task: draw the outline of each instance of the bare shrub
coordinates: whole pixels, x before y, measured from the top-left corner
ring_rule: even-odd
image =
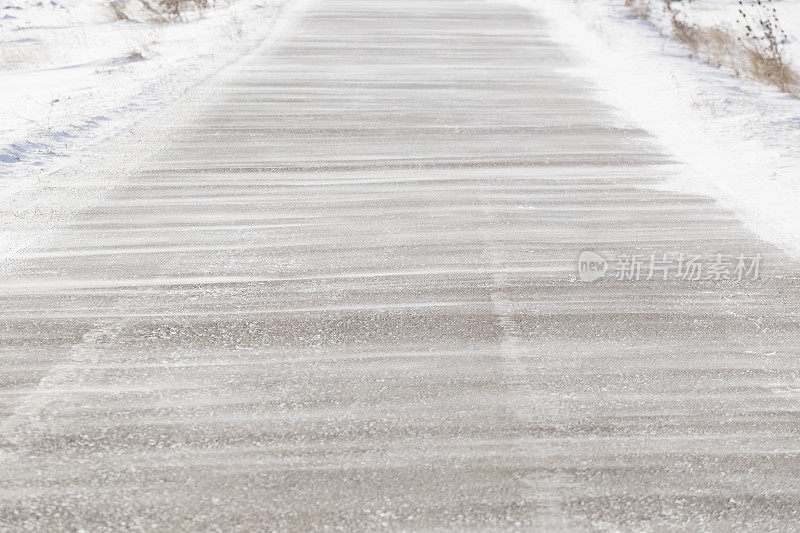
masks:
[[[174,20],[182,20],[182,13],[186,8],[188,6],[192,6],[198,11],[202,11],[208,7],[208,0],[158,0],[158,4],[167,17]]]
[[[625,6],[634,18],[649,21],[652,13],[652,6],[649,0],[625,0]]]
[[[163,23],[175,21],[182,21],[187,11],[201,12],[209,7],[209,0],[138,0],[139,10],[139,14],[149,14],[148,20],[151,22]],[[110,0],[108,4],[112,20],[116,21],[123,20],[132,20],[133,18],[128,9],[128,3],[124,0]]]
[[[669,17],[671,26],[673,33],[673,37],[680,41],[690,45],[694,48],[696,46],[701,33],[700,28],[696,25],[688,22],[680,9],[676,9],[673,5],[675,3],[681,3],[681,0],[675,2],[672,0],[664,0],[664,8]]]
[[[110,17],[112,21],[122,21],[131,20],[125,10],[125,5],[117,0],[112,0],[108,3],[108,7],[110,12]]]
[[[738,21],[744,30],[744,37],[739,39],[749,63],[749,71],[758,78],[778,86],[783,91],[797,95],[800,91],[800,77],[797,72],[793,70],[786,59],[784,46],[787,40],[787,36],[781,25],[777,12],[772,4],[772,0],[758,0],[753,4],[745,5],[742,0],[739,0],[739,14]]]
[[[687,20],[682,10],[675,7],[674,4],[680,4],[682,0],[664,0],[664,9],[669,19],[671,36],[678,41],[689,46],[693,53],[703,60],[717,66],[729,65],[733,63],[733,49],[732,45],[736,39],[731,33],[721,27],[703,27],[692,23]]]
[[[689,22],[681,6],[693,0],[662,0],[669,25],[671,37],[689,47],[697,58],[715,66],[730,68],[736,76],[745,75],[778,87],[781,91],[800,97],[800,74],[794,70],[785,55],[784,45],[787,38],[771,0],[756,0],[751,4],[745,4],[743,0],[739,0],[739,22],[744,32],[743,37],[731,30],[716,26],[706,27]],[[644,4],[649,4],[648,0],[625,0],[625,5],[636,18],[651,20],[651,12]]]
[[[160,5],[162,10],[171,18],[174,20],[182,20],[182,12],[185,11],[187,6],[193,6],[197,11],[201,11],[208,7],[208,0],[159,0],[158,4]]]

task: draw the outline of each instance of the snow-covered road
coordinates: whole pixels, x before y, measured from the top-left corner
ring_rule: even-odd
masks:
[[[800,512],[797,426],[800,398],[797,264],[754,236],[740,221],[709,198],[669,191],[662,185],[688,169],[635,126],[622,126],[542,16],[503,0],[310,0],[284,28],[282,35],[120,142],[114,161],[124,166],[126,144],[157,138],[161,144],[48,230],[30,228],[32,246],[4,265],[0,280],[0,529],[343,530],[531,529],[792,528]],[[654,276],[583,283],[576,279],[577,257],[590,249],[619,266],[622,254],[760,258],[759,280],[691,282],[666,266]],[[85,180],[75,177],[52,182],[52,198],[84,197]]]

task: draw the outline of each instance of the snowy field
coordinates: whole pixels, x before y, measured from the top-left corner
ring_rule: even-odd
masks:
[[[759,81],[736,76],[729,69],[715,67],[697,59],[688,47],[670,38],[665,18],[659,13],[663,2],[655,1],[651,21],[644,21],[633,16],[623,0],[585,1],[565,0],[519,1],[525,5],[545,13],[554,26],[553,36],[590,61],[591,67],[582,73],[598,82],[606,99],[650,132],[692,167],[692,173],[673,185],[676,190],[712,195],[737,212],[757,233],[794,255],[800,255],[800,218],[797,207],[800,203],[800,100]],[[727,26],[736,30],[738,0],[697,0],[686,6],[686,17],[691,23]],[[775,0],[774,4],[787,34],[786,53],[792,64],[800,67],[800,2]]]
[[[178,98],[188,89],[262,40],[284,4],[284,0],[233,0],[215,3],[200,11],[190,3],[179,17],[165,17],[148,10],[137,0],[116,4],[117,13],[109,0],[0,0],[0,198],[28,179],[52,171],[129,127],[136,120]]]

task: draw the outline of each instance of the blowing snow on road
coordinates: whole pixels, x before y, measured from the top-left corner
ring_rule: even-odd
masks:
[[[770,196],[790,183],[764,181],[757,208],[747,210],[740,167],[727,188],[722,173],[711,172],[725,125],[685,118],[690,152],[662,117],[686,102],[661,80],[663,99],[627,98],[652,86],[622,83],[649,54],[665,53],[671,80],[687,76],[717,96],[737,83],[766,109],[797,110],[797,98],[686,56],[643,46],[626,60],[598,23],[598,41],[576,35],[593,26],[568,0],[304,0],[272,2],[114,2],[116,21],[97,23],[110,44],[121,27],[160,34],[140,59],[111,46],[89,66],[53,68],[27,64],[20,54],[0,73],[1,89],[38,112],[27,97],[30,79],[50,73],[51,89],[76,98],[49,129],[3,113],[0,202],[0,531],[527,531],[794,530],[800,523],[798,416],[800,412],[800,274],[790,213],[767,217]],[[594,12],[605,28],[620,26],[618,43],[668,37],[644,34],[640,21]],[[109,125],[74,129],[95,105],[103,109]],[[15,1],[14,21],[44,8]],[[61,130],[70,132],[57,155],[34,148],[62,142]],[[241,33],[221,32],[236,15]],[[39,39],[31,22],[17,29]],[[126,56],[124,69],[108,58]]]

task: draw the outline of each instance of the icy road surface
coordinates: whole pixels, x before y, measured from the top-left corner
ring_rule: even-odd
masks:
[[[796,264],[756,238],[732,215],[707,198],[670,192],[662,185],[685,170],[651,138],[599,101],[591,81],[575,75],[576,60],[555,44],[545,19],[501,0],[312,0],[275,41],[150,126],[150,135],[169,139],[99,203],[56,225],[39,244],[9,262],[0,275],[0,529],[321,530],[409,529],[413,530],[648,529],[792,528],[800,518],[800,369]],[[622,252],[763,254],[762,280],[742,283],[665,280],[576,282],[574,261],[583,249]],[[65,177],[61,196],[76,194]]]

